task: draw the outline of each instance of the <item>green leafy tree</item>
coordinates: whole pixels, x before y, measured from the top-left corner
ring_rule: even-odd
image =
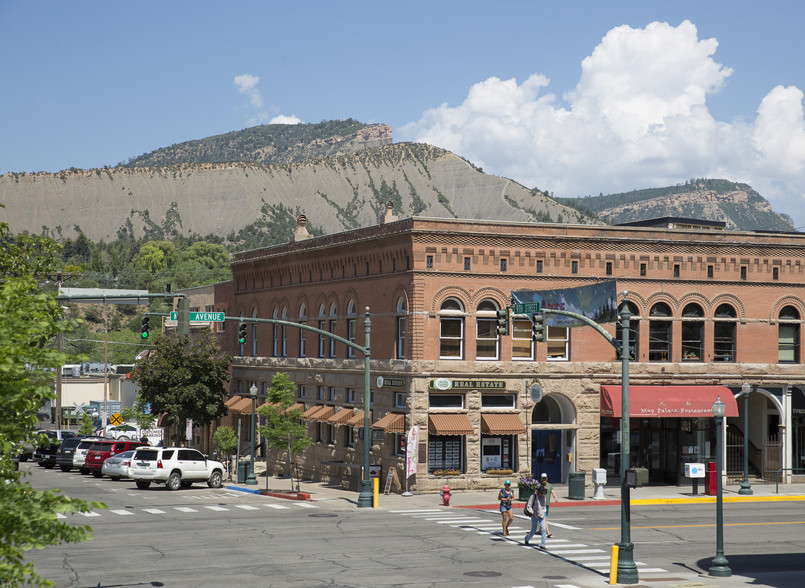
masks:
[[[86,413],[82,413],[80,426],[79,433],[85,435],[90,435],[94,433],[95,429],[92,418]]]
[[[143,398],[142,394],[138,394],[132,407],[126,407],[121,410],[121,415],[124,421],[131,422],[135,422],[141,430],[151,429],[157,419],[157,415],[149,411],[148,402]]]
[[[63,311],[52,294],[44,293],[38,288],[36,276],[53,272],[57,244],[46,237],[23,235],[11,238],[7,223],[0,223],[0,395],[3,407],[0,411],[0,581],[5,585],[54,585],[39,575],[32,563],[26,563],[24,555],[27,550],[68,542],[78,542],[91,540],[91,527],[59,521],[58,513],[88,512],[93,508],[106,508],[103,504],[72,499],[55,490],[36,491],[22,478],[13,459],[26,443],[36,443],[42,437],[33,430],[37,420],[36,413],[45,402],[53,398],[52,387],[54,369],[68,362],[68,357],[48,345],[59,331],[67,331],[72,326],[64,318]]]
[[[214,432],[212,441],[214,445],[225,459],[225,462],[229,468],[229,458],[237,445],[237,438],[233,428],[228,426],[218,426]]]
[[[189,336],[158,337],[154,349],[146,358],[136,361],[132,379],[141,386],[140,398],[151,405],[151,412],[157,415],[166,414],[167,421],[174,429],[174,437],[179,441],[184,440],[185,421],[191,418],[196,425],[207,425],[225,414],[227,409],[224,404],[225,382],[229,381],[230,356],[221,356],[214,336],[209,330]]]
[[[290,410],[295,401],[296,385],[283,373],[277,373],[272,380],[271,386],[267,393],[267,402],[257,409],[258,413],[265,417],[267,423],[258,427],[260,434],[267,439],[269,446],[281,450],[288,450],[288,469],[291,480],[291,489],[293,489],[292,457],[315,443],[307,434],[307,427],[303,424],[302,417],[303,413],[301,409],[297,408]]]

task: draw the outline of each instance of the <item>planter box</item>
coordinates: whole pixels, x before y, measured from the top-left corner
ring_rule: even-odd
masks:
[[[531,488],[518,486],[518,493],[517,500],[522,501],[527,501],[531,496],[535,492]]]

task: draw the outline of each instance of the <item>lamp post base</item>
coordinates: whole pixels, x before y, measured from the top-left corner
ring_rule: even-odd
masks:
[[[639,582],[637,568],[633,556],[634,547],[633,543],[618,543],[619,550],[618,554],[617,581],[618,584],[636,584]]]
[[[372,508],[373,504],[373,493],[371,487],[371,480],[362,480],[361,485],[361,490],[358,498],[357,505],[360,508]]]
[[[753,495],[753,491],[748,480],[743,480],[738,491],[738,495]]]
[[[257,485],[258,483],[257,479],[252,471],[250,471],[245,481],[245,485]]]
[[[712,560],[712,564],[708,571],[709,575],[717,577],[728,577],[732,575],[731,569],[728,565],[728,561],[723,554],[719,554]]]

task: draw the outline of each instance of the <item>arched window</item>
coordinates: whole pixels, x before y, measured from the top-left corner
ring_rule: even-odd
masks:
[[[714,316],[714,342],[713,361],[731,362],[735,362],[736,318],[737,317],[735,309],[730,304],[721,304],[716,308]]]
[[[396,359],[405,359],[405,346],[406,324],[406,319],[407,309],[406,302],[404,297],[400,297],[397,301],[396,310]]]
[[[357,322],[356,313],[356,305],[353,299],[348,302],[347,315],[347,338],[349,341],[354,343],[356,339],[356,326]],[[355,356],[354,348],[347,346],[347,358],[354,358]]]
[[[274,323],[272,325],[272,357],[279,357],[279,343],[280,329],[278,324]],[[279,319],[279,312],[277,308],[273,310],[272,318],[276,320]]]
[[[498,305],[491,299],[485,299],[478,304],[476,314],[476,359],[481,360],[494,360],[498,359],[499,340],[496,327],[497,323],[496,316]]]
[[[282,324],[281,328],[282,350],[281,357],[287,357],[287,326]],[[287,321],[288,319],[288,311],[286,306],[282,310],[282,319],[280,320]]]
[[[440,327],[440,358],[445,359],[463,359],[464,321],[464,308],[460,301],[454,298],[448,298],[442,304],[439,311]]]
[[[636,318],[639,314],[637,306],[629,301],[625,301],[630,313],[629,340],[630,352],[629,359],[636,362],[639,357],[638,351],[639,347],[638,335],[639,333],[639,320]],[[616,340],[622,342],[622,324],[619,316],[616,325]],[[620,352],[617,357],[621,359]]]
[[[670,307],[664,303],[656,303],[650,310],[649,315],[650,319],[649,326],[649,361],[656,361],[667,362],[671,361],[672,324]]]
[[[782,308],[779,314],[778,335],[778,362],[783,363],[799,363],[800,314],[794,306],[787,306]]]
[[[704,315],[701,305],[694,303],[690,303],[683,308],[682,315],[681,335],[682,335],[681,345],[682,361],[689,361],[702,362],[704,356],[703,351]]]
[[[337,312],[335,303],[330,305],[329,322],[329,332],[335,335],[336,331],[336,324]],[[330,338],[329,345],[329,358],[336,358],[336,342],[334,338]]]
[[[319,309],[318,318],[318,329],[322,331],[326,331],[326,309],[324,304],[322,304]],[[327,337],[320,333],[318,336],[318,357],[322,358],[326,357],[326,343]]]
[[[536,404],[532,412],[532,424],[557,424],[562,422],[562,417],[561,410],[558,403],[548,395],[545,395],[540,402]]]
[[[299,357],[306,357],[306,329],[299,329]],[[306,325],[306,304],[301,304],[298,315],[299,315],[298,322],[303,325]]]

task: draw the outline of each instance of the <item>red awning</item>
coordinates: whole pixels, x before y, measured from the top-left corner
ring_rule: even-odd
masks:
[[[629,386],[630,418],[647,417],[680,418],[713,417],[712,406],[718,396],[726,406],[725,417],[739,417],[737,404],[732,392],[726,386]],[[621,386],[608,386],[601,386],[601,399],[600,414],[604,417],[622,417],[622,405]]]

